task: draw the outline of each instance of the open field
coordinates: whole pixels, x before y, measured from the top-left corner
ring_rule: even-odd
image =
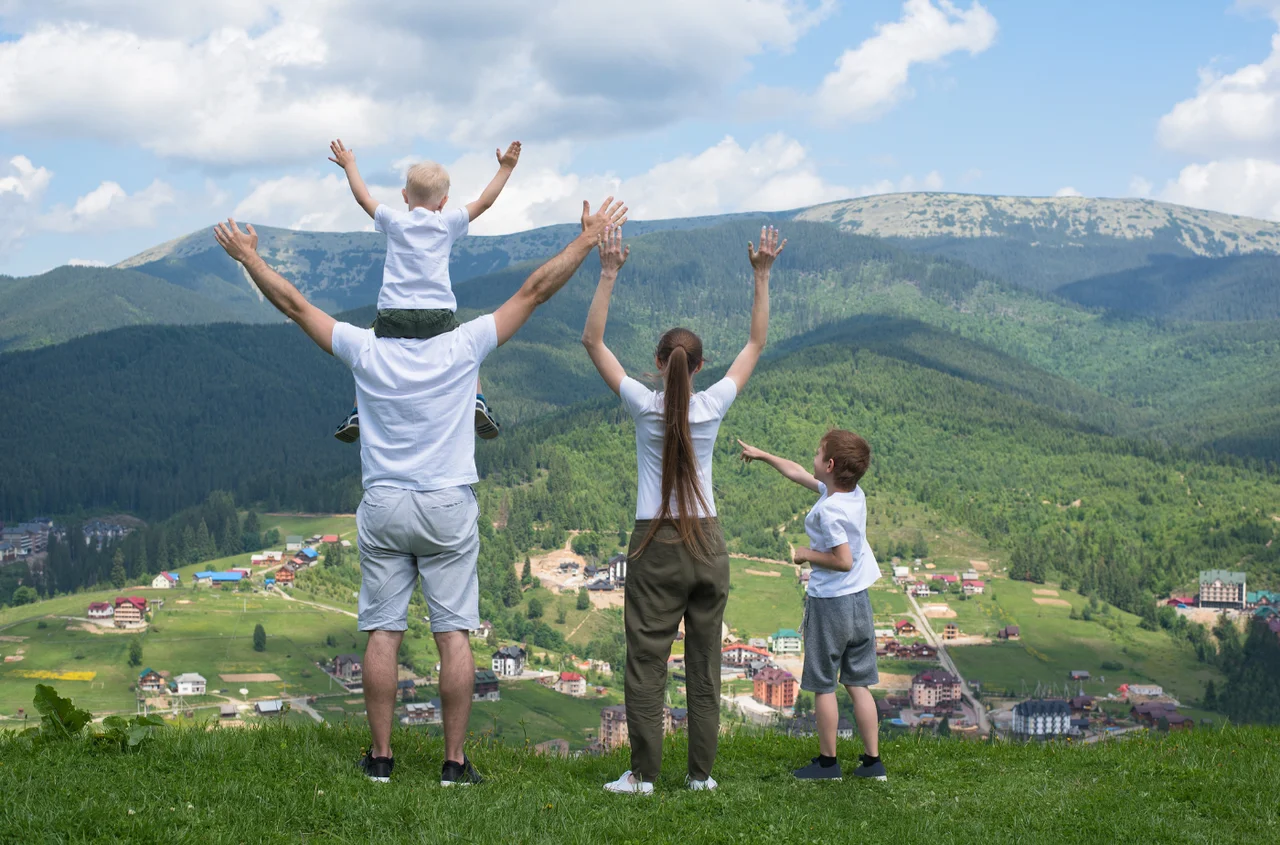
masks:
[[[724,618],[731,632],[744,639],[771,635],[781,628],[797,628],[801,623],[803,591],[797,580],[794,566],[771,564],[731,557],[731,586]],[[758,572],[778,573],[776,577],[747,574],[748,569]]]
[[[368,740],[363,729],[289,723],[256,730],[172,730],[132,754],[95,750],[85,741],[38,749],[0,738],[0,842],[48,841],[52,832],[70,841],[335,842],[757,842],[766,832],[772,842],[944,841],[990,845],[1035,842],[1267,842],[1280,824],[1280,811],[1265,784],[1280,780],[1275,729],[1208,730],[1163,738],[1152,735],[1093,745],[979,743],[906,737],[885,739],[881,747],[891,780],[886,784],[853,781],[819,785],[794,782],[788,770],[813,755],[814,740],[742,733],[723,737],[714,772],[720,788],[711,796],[682,789],[687,744],[681,735],[667,740],[657,795],[645,800],[603,794],[601,785],[627,769],[627,751],[569,761],[536,756],[521,748],[519,734],[498,745],[477,737],[468,750],[487,782],[481,789],[440,789],[441,741],[419,729],[399,730],[392,741],[398,762],[390,785],[370,785],[353,766]],[[839,753],[848,762],[859,749],[857,742],[840,742]],[[289,772],[284,793],[280,773]]]
[[[1004,579],[988,583],[987,594],[966,599],[948,594],[945,599],[957,614],[956,620],[963,634],[993,636],[998,629],[1011,623],[1020,626],[1022,638],[1019,642],[949,647],[949,652],[966,679],[982,681],[986,686],[1021,692],[1024,683],[1029,692],[1040,682],[1064,685],[1071,670],[1080,669],[1090,671],[1092,678],[1082,686],[1089,694],[1107,694],[1126,682],[1157,683],[1184,702],[1199,702],[1208,679],[1222,682],[1217,670],[1198,661],[1189,643],[1176,641],[1163,631],[1147,631],[1138,627],[1138,617],[1113,608],[1089,621],[1069,619],[1071,606],[1082,611],[1088,600],[1071,591],[1059,590],[1059,605],[1043,606],[1044,599],[1033,594],[1038,585]],[[1121,663],[1123,670],[1103,670],[1102,661]],[[1110,617],[1119,629],[1109,629],[1105,623]]]

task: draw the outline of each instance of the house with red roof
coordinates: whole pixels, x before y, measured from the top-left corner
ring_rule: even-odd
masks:
[[[180,579],[178,574],[173,572],[161,572],[156,575],[151,583],[152,589],[170,589],[178,586]]]
[[[941,581],[949,585],[959,583],[959,577],[953,574],[934,574],[931,576],[932,580]]]
[[[277,584],[284,585],[292,585],[295,580],[295,574],[294,570],[286,566],[276,570],[275,577]]]
[[[335,534],[327,534],[322,536],[321,541],[326,544],[337,543],[340,541],[340,537]]]
[[[982,594],[985,589],[985,582],[981,580],[965,580],[962,584],[963,591],[965,595],[971,595]]]
[[[134,596],[129,597],[117,597],[114,601],[113,617],[116,627],[123,628],[143,624],[147,607],[147,602],[145,598]]]
[[[107,602],[92,602],[88,605],[87,616],[91,619],[111,619],[114,613],[114,610],[111,604]]]
[[[586,693],[586,679],[581,675],[574,672],[560,672],[552,687],[555,691],[575,697],[584,697]]]
[[[899,636],[915,636],[918,632],[911,620],[902,619],[895,622],[895,633]]]
[[[722,664],[737,667],[745,667],[751,662],[757,660],[770,660],[772,656],[767,649],[741,644],[733,644],[722,649]]]

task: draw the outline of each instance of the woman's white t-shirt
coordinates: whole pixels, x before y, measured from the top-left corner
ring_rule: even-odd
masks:
[[[836,571],[813,565],[806,594],[816,598],[831,598],[859,592],[868,588],[881,576],[872,550],[866,538],[866,498],[859,486],[848,492],[831,492],[819,481],[820,498],[806,516],[805,527],[812,550],[829,553],[834,547],[848,543],[853,564],[848,572]]]
[[[664,436],[664,394],[651,390],[633,378],[625,377],[618,388],[624,406],[635,422],[638,480],[636,519],[654,519],[661,510],[662,453]],[[716,516],[712,482],[712,456],[721,421],[736,398],[737,388],[734,382],[726,376],[707,390],[692,394],[689,405],[689,426],[697,462],[699,482],[708,510],[696,515],[703,517]],[[671,503],[671,515],[678,516],[674,499]]]

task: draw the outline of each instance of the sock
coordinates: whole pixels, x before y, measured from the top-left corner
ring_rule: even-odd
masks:
[[[829,768],[836,765],[839,759],[835,756],[826,756],[819,754],[818,761],[821,768]]]
[[[864,753],[862,756],[862,760],[863,764],[868,766],[873,765],[878,762],[880,762],[880,758],[878,755],[876,756],[869,755]]]

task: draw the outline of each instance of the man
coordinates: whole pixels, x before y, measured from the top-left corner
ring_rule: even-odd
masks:
[[[474,462],[473,393],[482,359],[513,336],[535,311],[564,285],[608,230],[624,224],[627,208],[610,197],[593,213],[584,201],[581,234],[561,252],[532,273],[518,291],[491,315],[484,315],[442,335],[423,340],[376,338],[372,330],[339,322],[311,304],[257,254],[257,237],[252,225],[242,232],[233,219],[216,227],[215,238],[231,257],[241,263],[268,300],[324,350],[352,368],[361,415],[361,453],[364,495],[356,516],[362,577],[358,606],[358,628],[369,633],[363,668],[363,683],[372,742],[360,765],[371,780],[388,783],[394,764],[390,744],[397,680],[397,652],[406,629],[410,596],[419,577],[429,609],[432,630],[440,655],[440,682],[445,748],[441,785],[474,784],[482,780],[467,758],[463,747],[469,718],[475,669],[467,631],[478,626],[478,506],[470,485],[478,481]]]

